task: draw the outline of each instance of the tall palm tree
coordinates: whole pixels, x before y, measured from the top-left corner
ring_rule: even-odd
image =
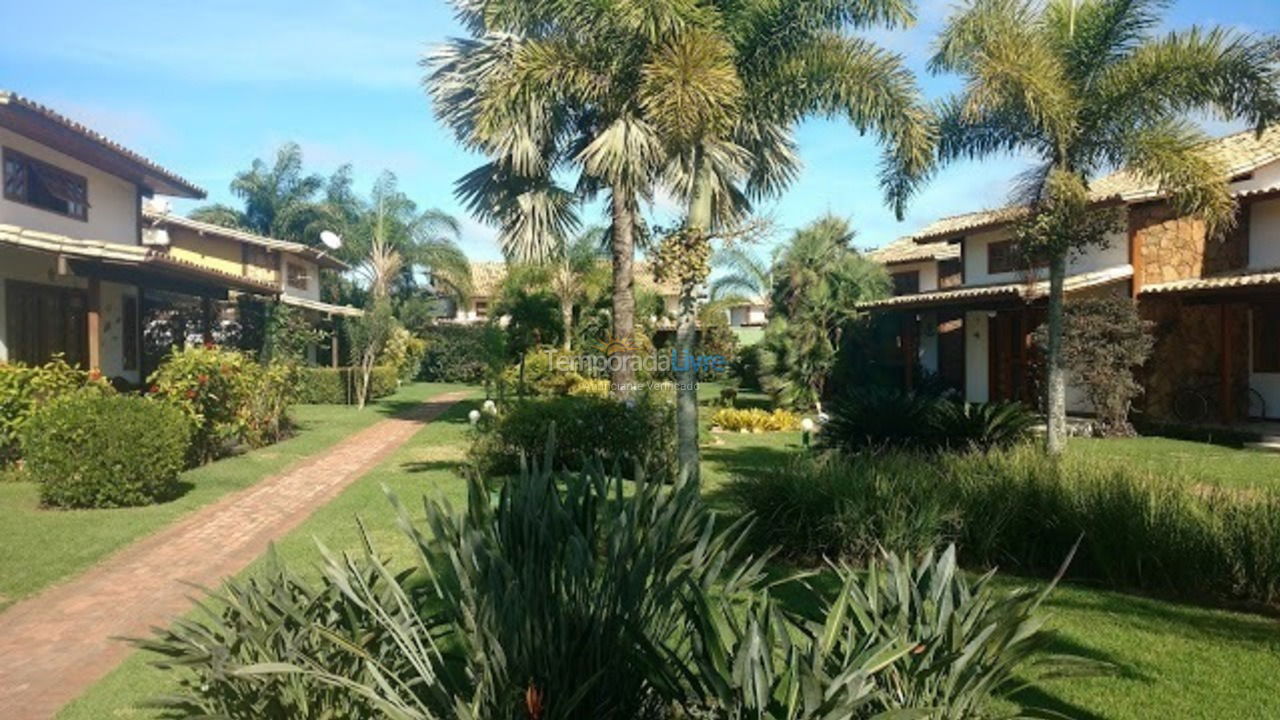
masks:
[[[321,175],[304,173],[302,150],[296,143],[286,143],[279,148],[272,165],[261,159],[255,159],[250,169],[237,174],[231,184],[231,192],[244,202],[243,210],[224,204],[215,204],[197,208],[190,213],[192,218],[224,226],[240,228],[266,236],[315,245],[326,218],[324,208],[318,196],[326,182]]]
[[[664,31],[687,24],[699,10],[690,0],[607,0],[566,4],[558,0],[490,0],[482,4],[458,0],[453,5],[473,37],[452,40],[425,62],[431,69],[426,81],[437,115],[467,147],[487,155],[489,162],[460,179],[457,192],[475,216],[500,227],[500,241],[509,260],[547,261],[578,226],[577,205],[603,194],[607,196],[613,271],[613,336],[630,339],[635,329],[634,262],[641,203],[649,197],[663,158],[662,144],[644,118],[636,99],[650,47]],[[624,352],[611,379],[615,395],[627,396],[635,380],[631,354]],[[558,186],[557,176],[574,176],[572,188]]]
[[[1219,28],[1186,30],[1154,35],[1169,0],[971,0],[951,17],[938,39],[931,65],[935,71],[957,73],[965,80],[965,89],[942,105],[940,157],[943,162],[1006,153],[1034,155],[1038,164],[1021,181],[1017,200],[1030,206],[1029,217],[1015,231],[1025,251],[1048,259],[1050,284],[1047,351],[1048,450],[1060,454],[1065,444],[1065,370],[1061,356],[1063,299],[1067,257],[1072,250],[1099,243],[1117,223],[1117,214],[1090,205],[1089,183],[1105,171],[1121,166],[1160,185],[1178,211],[1203,217],[1211,236],[1232,226],[1236,209],[1223,170],[1196,150],[1207,138],[1188,118],[1188,114],[1206,110],[1226,119],[1242,119],[1259,130],[1280,117],[1280,86],[1277,62],[1280,45],[1274,37],[1260,37]]]
[[[456,243],[459,227],[455,219],[439,210],[420,211],[412,200],[399,189],[395,175],[385,171],[375,183],[368,202],[353,211],[345,231],[346,239],[342,252],[350,259],[365,282],[375,303],[390,296],[397,283],[408,277],[410,283],[420,272],[429,275],[434,287],[464,299],[471,291],[470,263]]]
[[[874,26],[897,27],[914,22],[910,1],[820,0],[809,2],[740,2],[736,0],[710,0],[703,5],[710,19],[690,31],[671,33],[646,70],[648,93],[641,102],[674,157],[666,174],[689,208],[679,241],[696,246],[737,221],[750,209],[750,200],[781,193],[799,173],[793,129],[803,118],[815,114],[842,115],[861,131],[874,130],[884,147],[880,180],[887,199],[901,218],[907,199],[929,171],[934,154],[934,125],[913,77],[901,58],[848,31]],[[698,471],[696,370],[688,367],[678,376],[677,433],[681,472],[696,475]],[[696,300],[703,278],[685,276],[682,283],[677,339],[678,353],[690,356],[696,343]]]

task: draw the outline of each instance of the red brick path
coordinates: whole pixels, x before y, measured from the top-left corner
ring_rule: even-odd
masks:
[[[47,719],[121,662],[133,649],[112,637],[145,635],[152,626],[162,626],[191,607],[189,582],[211,587],[250,564],[275,540],[291,530],[405,442],[421,427],[467,395],[464,391],[439,395],[404,416],[380,421],[280,474],[230,495],[121,550],[84,573],[19,602],[0,615],[0,716],[7,720]]]

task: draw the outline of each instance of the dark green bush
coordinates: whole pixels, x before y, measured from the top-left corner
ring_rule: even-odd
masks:
[[[629,476],[638,463],[644,466],[649,477],[669,479],[674,471],[674,417],[672,404],[658,397],[641,395],[631,407],[607,397],[573,396],[528,399],[514,402],[495,419],[486,419],[477,431],[470,454],[487,474],[508,475],[517,472],[522,458],[544,462],[549,429],[554,425],[556,440],[551,460],[552,467],[578,469],[598,455],[610,467],[617,462]]]
[[[178,476],[185,465],[191,434],[191,424],[181,409],[165,402],[134,396],[105,396],[83,392],[49,404],[34,413],[22,431],[22,445],[27,475],[39,483],[42,502],[53,507],[97,508],[144,505],[173,497],[177,489]]]
[[[1027,439],[1038,418],[1021,403],[961,403],[932,392],[919,392],[881,387],[867,387],[847,391],[830,405],[830,419],[823,427],[820,439],[822,446],[852,451],[867,449],[901,448],[926,450],[947,448],[988,450],[999,447],[1008,447]]]
[[[487,338],[487,327],[480,325],[441,325],[430,328],[424,337],[428,344],[422,366],[422,378],[426,381],[456,383],[476,383],[485,380],[489,369],[491,348]]]
[[[299,402],[309,404],[351,404],[355,402],[356,370],[352,368],[311,367],[301,369],[299,385]],[[372,377],[370,394],[372,399],[384,397],[394,393],[398,386],[399,380],[396,367],[374,367]]]
[[[1155,475],[1120,466],[1070,459],[1055,461],[1032,447],[1005,451],[931,454],[900,452],[820,456],[804,459],[782,472],[738,478],[730,487],[740,506],[761,516],[756,531],[761,540],[781,546],[785,554],[808,562],[825,555],[861,562],[869,558],[877,545],[906,552],[954,540],[968,566],[1005,568],[1024,574],[1050,576],[1080,537],[1084,538],[1068,577],[1123,590],[1138,590],[1198,600],[1280,604],[1280,491],[1203,488],[1190,479]]]

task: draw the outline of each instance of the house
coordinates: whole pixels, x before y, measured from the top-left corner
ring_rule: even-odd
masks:
[[[507,264],[500,261],[471,262],[472,292],[462,303],[453,298],[441,297],[442,305],[441,320],[446,323],[469,324],[481,324],[489,320],[498,301],[507,272]],[[642,294],[652,294],[662,306],[648,318],[661,330],[674,329],[679,306],[679,288],[674,282],[659,283],[654,279],[650,265],[642,261],[634,264],[635,289],[638,300]]]
[[[0,197],[0,362],[43,363],[56,355],[127,384],[140,384],[150,372],[144,340],[150,310],[179,304],[197,308],[202,332],[208,339],[213,329],[215,304],[243,293],[283,300],[316,317],[358,313],[355,309],[329,305],[319,300],[318,281],[320,268],[345,269],[339,261],[316,249],[193,221],[160,210],[159,197],[201,199],[206,192],[175,173],[37,102],[0,90],[0,153],[3,159],[3,193]]]
[[[142,245],[179,261],[240,276],[263,285],[268,291],[256,294],[277,297],[281,303],[300,309],[315,327],[329,331],[331,363],[338,366],[338,336],[333,323],[334,318],[360,316],[363,312],[357,308],[323,302],[320,293],[320,273],[322,269],[347,273],[351,268],[326,250],[294,242],[261,236],[247,231],[211,224],[172,214],[164,203],[144,203]],[[316,362],[319,355],[313,347],[311,361]],[[211,301],[207,297],[202,300],[207,306]]]
[[[270,287],[242,275],[191,263],[142,245],[142,200],[156,196],[200,199],[206,192],[179,175],[36,102],[7,91],[0,91],[0,153],[3,157],[3,191],[0,208],[0,361],[39,363],[61,353],[69,361],[136,384],[143,379],[141,309],[147,291],[177,292],[202,297],[225,297],[229,289],[269,293]]]
[[[1136,298],[1143,316],[1153,321],[1157,348],[1140,376],[1145,388],[1141,408],[1154,418],[1173,418],[1176,398],[1192,386],[1212,387],[1217,415],[1229,421],[1252,415],[1280,418],[1280,127],[1261,133],[1245,132],[1211,141],[1201,150],[1227,168],[1232,191],[1239,203],[1237,228],[1225,238],[1208,238],[1200,221],[1177,214],[1158,187],[1125,169],[1097,181],[1090,191],[1096,204],[1120,207],[1125,223],[1104,245],[1071,256],[1066,283],[1068,299],[1102,293],[1120,293]],[[947,245],[958,261],[959,278],[944,273],[939,258],[937,286],[930,282],[932,267],[898,259],[894,252],[913,258],[905,241],[886,247],[881,259],[895,276],[895,296],[863,305],[864,310],[898,319],[899,346],[910,383],[914,367],[939,375],[971,402],[1038,398],[1038,357],[1030,334],[1043,320],[1048,290],[1045,269],[1022,261],[1012,244],[1012,225],[1026,214],[1025,208],[1007,207],[941,219],[908,238],[921,249]],[[1069,389],[1069,407],[1076,412],[1090,411],[1079,389]],[[1249,403],[1248,387],[1263,400]]]

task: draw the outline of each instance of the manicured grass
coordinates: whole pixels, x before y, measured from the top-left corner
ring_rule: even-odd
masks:
[[[1047,602],[1057,636],[1055,651],[1070,651],[1113,663],[1117,673],[1103,677],[1057,681],[1026,691],[1026,697],[1071,717],[1139,720],[1158,716],[1183,719],[1280,717],[1280,696],[1273,691],[1274,677],[1280,677],[1280,622],[1262,616],[1194,607],[1077,586],[1063,586]],[[477,403],[461,403],[439,420],[423,429],[405,446],[279,543],[280,553],[293,564],[312,565],[318,560],[315,538],[334,549],[355,549],[358,542],[355,517],[363,519],[381,552],[407,563],[407,545],[396,530],[381,486],[385,484],[420,518],[421,494],[438,493],[460,507],[465,501],[465,485],[454,469],[464,460],[467,412]],[[728,508],[718,490],[732,474],[765,471],[787,461],[800,447],[799,433],[749,435],[704,433],[704,479],[708,495],[717,506]],[[134,708],[141,702],[170,690],[165,675],[149,667],[145,655],[136,654],[58,716],[63,719],[154,718],[156,714]],[[1037,584],[1041,581],[1001,578],[1002,586]],[[705,392],[703,398],[718,397],[718,390]]]
[[[1243,449],[1236,449],[1217,445],[1158,437],[1138,437],[1117,439],[1076,438],[1071,441],[1067,452],[1087,457],[1114,462],[1163,474],[1183,476],[1197,483],[1245,487],[1261,485],[1280,486],[1280,455]]]
[[[361,412],[346,406],[302,405],[292,411],[299,430],[295,436],[279,444],[215,462],[187,472],[182,477],[184,492],[178,499],[157,505],[135,508],[88,510],[52,510],[39,508],[37,486],[31,482],[0,482],[0,575],[0,608],[84,569],[132,541],[153,532],[193,510],[210,503],[232,491],[247,487],[379,420],[429,397],[458,387],[425,383],[410,385]]]

